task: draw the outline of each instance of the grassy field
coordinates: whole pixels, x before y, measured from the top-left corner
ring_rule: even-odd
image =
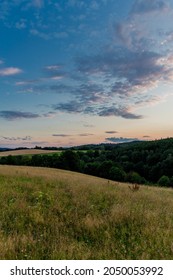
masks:
[[[43,168],[8,166],[0,166],[0,203],[1,207],[0,216],[0,259],[76,259],[173,259],[173,190],[171,189],[141,186],[139,190],[134,192],[129,189],[127,184],[117,183],[94,177],[62,170]]]
[[[2,156],[6,156],[13,155],[11,156],[24,155],[30,155],[41,154],[45,154],[58,153],[62,151],[54,150],[49,150],[33,149],[22,149],[20,150],[16,150],[8,151],[0,152],[0,157]]]

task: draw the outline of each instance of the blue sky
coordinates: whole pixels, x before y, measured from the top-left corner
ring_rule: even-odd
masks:
[[[0,147],[14,147],[23,146],[32,147],[36,145],[43,146],[71,146],[90,143],[114,143],[135,140],[148,140],[169,137],[173,137],[172,113],[173,101],[173,0],[167,0],[66,0],[29,0],[0,0],[0,98]]]

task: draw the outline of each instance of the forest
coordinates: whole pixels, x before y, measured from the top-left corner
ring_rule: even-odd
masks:
[[[87,145],[63,149],[62,152],[49,154],[37,155],[24,155],[1,157],[0,155],[0,164],[11,165],[15,165],[48,167],[69,170],[87,174],[121,182],[126,182],[142,184],[156,185],[168,187],[173,187],[173,137],[164,139],[149,141],[138,141],[129,143],[117,144],[109,144]],[[51,150],[51,146],[43,149],[48,149]],[[38,148],[42,149],[41,147],[35,147]]]

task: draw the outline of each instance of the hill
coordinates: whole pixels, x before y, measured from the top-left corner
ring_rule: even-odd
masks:
[[[7,166],[0,166],[0,203],[1,207],[0,216],[0,259],[95,259],[173,259],[173,190],[169,189],[143,186],[141,185],[138,191],[131,191],[127,184],[123,183],[114,182],[91,176],[63,170],[45,168],[29,167]]]
[[[92,144],[83,146],[59,149],[57,147],[53,151],[53,147],[45,148],[38,147],[37,149],[25,149],[7,152],[0,152],[0,164],[7,165],[13,165],[46,167],[57,168],[80,172],[86,174],[92,175],[112,180],[124,182],[130,182],[132,183],[157,185],[169,187],[173,187],[173,138],[151,141],[137,141],[129,143],[117,144],[108,144],[92,145]]]
[[[50,150],[34,149],[16,149],[14,150],[3,151],[1,152],[0,150],[0,157],[4,156],[5,157],[10,155],[12,156],[25,155],[29,155],[44,154],[57,153],[60,151],[56,150]]]

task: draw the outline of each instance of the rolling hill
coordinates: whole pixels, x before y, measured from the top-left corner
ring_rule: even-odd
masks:
[[[33,149],[21,149],[19,150],[14,150],[4,151],[0,152],[0,157],[2,156],[6,156],[13,155],[11,156],[25,155],[29,155],[42,154],[57,153],[61,151],[55,150],[49,150]]]
[[[171,189],[143,186],[141,185],[138,191],[132,191],[127,184],[110,181],[96,177],[73,172],[55,169],[31,167],[5,166],[0,166],[0,203],[1,207],[0,218],[0,259],[74,259],[173,259],[173,190]]]

